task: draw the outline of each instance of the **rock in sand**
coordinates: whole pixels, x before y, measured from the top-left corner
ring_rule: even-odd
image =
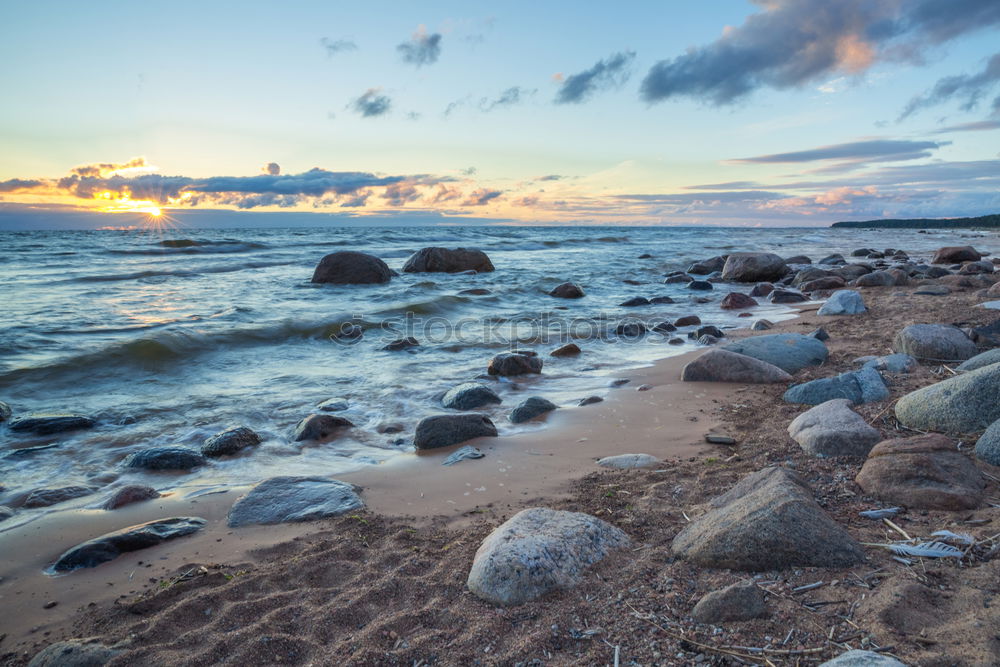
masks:
[[[866,366],[859,370],[845,373],[829,378],[821,378],[793,386],[786,391],[783,398],[786,402],[813,405],[818,405],[834,399],[842,398],[847,399],[856,404],[860,404],[879,401],[888,398],[889,390],[880,374],[875,368]]]
[[[904,426],[923,431],[936,431],[956,435],[981,432],[1000,417],[1000,364],[993,364],[972,371],[966,372],[912,392],[899,399],[895,408],[896,416]]]
[[[455,415],[437,415],[424,418],[417,424],[414,439],[414,446],[419,450],[431,449],[450,446],[480,437],[497,437],[498,433],[495,426],[487,415],[472,413]]]
[[[826,346],[820,341],[812,337],[801,334],[782,333],[756,336],[727,344],[722,349],[752,357],[779,367],[788,373],[794,373],[810,365],[819,365],[826,361],[828,354]]]
[[[68,640],[51,644],[41,651],[28,663],[28,667],[103,667],[120,654],[122,651],[93,641],[77,640]]]
[[[873,446],[882,439],[879,431],[871,426],[858,414],[850,409],[851,401],[847,399],[834,399],[820,404],[801,414],[792,421],[788,428],[788,433],[807,453],[821,457],[836,457],[841,456],[866,457]]]
[[[985,430],[981,437],[977,441],[975,447],[975,453],[979,459],[994,466],[1000,466],[1000,419]]]
[[[191,534],[201,529],[207,523],[204,519],[196,517],[175,517],[152,521],[109,533],[80,544],[62,554],[51,568],[57,572],[66,572],[81,568],[93,567],[112,560],[124,553],[147,548],[175,538]]]
[[[718,348],[706,352],[684,366],[681,375],[682,382],[726,382],[759,384],[788,382],[792,377],[782,369],[767,362],[722,348]]]
[[[746,581],[733,584],[723,589],[709,593],[700,599],[692,611],[691,616],[700,623],[716,625],[725,622],[744,621],[767,616],[764,591],[752,581]]]
[[[492,532],[483,542],[477,551],[467,581],[468,589],[479,598],[498,605],[516,605],[532,600],[552,591],[572,588],[578,584],[586,568],[603,559],[613,550],[627,546],[630,540],[620,529],[590,515],[542,508],[530,508],[520,512]]]
[[[748,295],[736,292],[732,292],[722,299],[720,306],[723,309],[743,309],[753,307],[759,305],[757,301]]]
[[[906,327],[897,334],[893,343],[893,349],[897,352],[909,354],[917,359],[940,362],[957,362],[969,359],[977,354],[976,344],[957,327],[941,324],[914,324]]]
[[[542,397],[534,396],[526,399],[514,408],[510,414],[509,418],[512,423],[523,423],[541,415],[556,409],[558,406]]]
[[[618,469],[649,468],[658,466],[662,463],[659,459],[648,454],[642,453],[637,454],[624,454],[605,457],[597,461],[597,465],[602,467]]]
[[[851,290],[842,290],[834,293],[820,308],[817,313],[819,315],[826,315],[830,316],[839,315],[854,315],[866,312],[866,308],[862,297],[859,292]]]
[[[865,492],[886,502],[922,509],[965,510],[977,508],[982,500],[985,483],[979,471],[968,457],[961,453],[949,439],[939,434],[929,434],[880,442],[871,451],[855,481]]]
[[[956,367],[956,370],[963,371],[967,371],[976,370],[983,367],[1000,362],[1000,348],[995,348],[978,354],[968,359]]]
[[[465,411],[475,409],[490,404],[500,404],[503,400],[489,387],[480,383],[468,382],[455,386],[447,392],[442,399],[442,404],[445,408]]]
[[[160,493],[151,487],[143,485],[127,485],[116,490],[101,504],[101,508],[107,510],[113,510],[130,504],[160,497]]]

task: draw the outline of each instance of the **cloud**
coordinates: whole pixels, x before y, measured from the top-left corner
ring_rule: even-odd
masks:
[[[274,162],[270,162],[262,167],[262,171],[270,175],[275,176],[280,174],[280,166]]]
[[[351,208],[364,207],[372,193],[370,190],[364,190],[356,193],[345,200],[339,205],[343,208]]]
[[[538,178],[537,181],[557,181],[563,179],[564,177],[560,175],[555,174],[546,175]]]
[[[114,175],[120,172],[129,172],[139,170],[144,170],[150,167],[144,157],[137,157],[123,163],[97,163],[75,167],[71,170],[71,174],[83,177],[106,177]]]
[[[23,191],[27,191],[44,186],[44,182],[40,180],[30,179],[21,179],[15,178],[9,180],[0,182],[0,193],[9,193]]]
[[[365,118],[376,117],[384,115],[390,111],[391,105],[391,98],[381,93],[381,88],[370,88],[359,97],[351,102],[348,107]]]
[[[509,107],[519,104],[523,98],[533,96],[537,91],[537,89],[528,89],[517,86],[513,86],[503,91],[496,97],[491,99],[485,97],[480,99],[479,104],[479,109],[484,112],[489,112],[495,109]]]
[[[477,167],[471,166],[460,170],[460,173],[465,176],[471,176],[477,174]]]
[[[324,37],[319,41],[327,53],[327,55],[331,57],[338,54],[358,50],[358,46],[353,40],[345,39],[332,39]]]
[[[413,35],[410,41],[399,44],[396,49],[400,54],[403,61],[419,67],[436,63],[440,55],[442,35],[439,33],[427,34],[425,26],[421,25]]]
[[[463,206],[482,206],[499,197],[503,194],[501,190],[492,190],[484,188],[480,188],[471,193],[461,204]]]
[[[920,110],[946,102],[954,98],[962,98],[961,110],[970,111],[976,108],[983,97],[1000,82],[1000,52],[990,58],[982,70],[975,74],[950,76],[939,79],[932,88],[923,94],[912,98],[898,118],[897,123]],[[1000,95],[992,103],[993,112],[1000,110]]]
[[[731,163],[798,163],[828,160],[848,160],[855,164],[859,163],[909,160],[928,157],[931,151],[950,144],[951,142],[874,139],[868,140],[829,145],[807,150],[774,154],[730,160]]]
[[[625,51],[614,54],[603,60],[598,61],[590,68],[582,72],[564,77],[560,76],[561,85],[555,99],[556,104],[580,103],[592,96],[595,92],[624,84],[630,76],[629,67],[635,56],[635,51]]]
[[[942,134],[955,132],[978,131],[987,131],[1000,129],[1000,120],[985,120],[982,121],[963,123],[940,128],[932,132],[932,134]]]
[[[684,54],[654,63],[641,84],[641,97],[647,102],[654,103],[677,98],[690,98],[713,105],[732,104],[761,88],[788,89],[802,86],[819,78],[840,74],[858,75],[882,60],[905,60],[919,62],[925,50],[966,33],[1000,24],[1000,4],[995,0],[808,0],[756,0],[763,10],[748,17],[742,25],[727,29],[719,39],[707,45],[691,48]]]
[[[389,185],[380,197],[392,206],[401,206],[420,198],[421,194],[411,181],[403,181]]]

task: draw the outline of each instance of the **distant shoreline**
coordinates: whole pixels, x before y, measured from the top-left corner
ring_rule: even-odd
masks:
[[[992,214],[983,216],[945,219],[895,219],[860,221],[845,221],[833,223],[830,227],[839,228],[867,228],[884,229],[888,228],[931,229],[953,229],[957,228],[980,229],[1000,229],[1000,214]]]

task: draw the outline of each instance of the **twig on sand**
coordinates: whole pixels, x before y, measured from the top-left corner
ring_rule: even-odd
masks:
[[[907,541],[913,539],[900,527],[889,519],[884,517],[882,518],[883,522],[903,536]]]
[[[791,589],[791,592],[796,593],[800,593],[816,589],[821,587],[825,585],[825,581],[820,581],[801,586]]]

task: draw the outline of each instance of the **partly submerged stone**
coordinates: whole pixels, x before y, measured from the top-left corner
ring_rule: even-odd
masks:
[[[580,347],[575,343],[568,343],[557,348],[550,353],[550,356],[557,357],[562,357],[579,355],[581,351]]]
[[[325,255],[315,269],[311,282],[316,283],[343,284],[376,284],[389,282],[393,274],[385,262],[378,258],[364,253],[353,251],[340,251]]]
[[[682,381],[753,383],[758,384],[788,382],[792,377],[780,368],[767,362],[722,348],[716,348],[701,355],[684,366],[681,373]]]
[[[339,416],[324,414],[311,414],[301,420],[296,426],[292,439],[296,442],[308,440],[324,440],[337,434],[341,429],[355,426],[350,420]]]
[[[904,426],[923,431],[936,431],[957,435],[981,432],[1000,418],[1000,364],[992,364],[947,379],[912,392],[899,399],[895,407],[895,415]]]
[[[46,507],[89,495],[97,491],[96,487],[90,486],[75,485],[71,486],[50,488],[41,488],[32,490],[21,505],[25,508],[37,508]]]
[[[127,468],[134,468],[158,471],[187,471],[207,463],[206,458],[196,450],[187,447],[165,446],[163,447],[154,447],[131,454],[124,459],[123,466]]]
[[[572,588],[578,584],[585,569],[606,557],[611,550],[627,546],[630,539],[619,529],[591,515],[540,508],[530,508],[520,512],[492,532],[483,542],[477,551],[467,581],[468,589],[478,597],[494,604],[515,605],[523,603],[555,590]]]
[[[905,353],[921,360],[941,362],[953,362],[966,360],[978,354],[976,345],[966,334],[956,327],[942,324],[914,324],[904,328],[895,337],[893,347],[896,352]]]
[[[435,272],[456,273],[470,271],[481,272],[491,272],[495,270],[494,266],[487,255],[482,250],[461,248],[451,249],[440,247],[427,247],[418,251],[407,260],[402,269],[405,273],[422,272]]]
[[[726,344],[722,349],[752,357],[776,366],[789,373],[794,373],[810,365],[819,365],[826,361],[828,354],[827,347],[820,341],[808,335],[789,333],[779,333],[751,337]]]
[[[364,504],[355,486],[341,481],[320,477],[279,476],[264,480],[235,502],[228,515],[228,526],[234,527],[252,524],[274,524],[307,521],[336,516],[362,508]]]
[[[852,371],[829,378],[821,378],[790,387],[782,397],[786,402],[813,405],[818,405],[834,399],[844,398],[855,404],[860,404],[878,401],[888,398],[890,392],[880,374],[875,368],[866,366],[857,371]]]
[[[55,572],[66,572],[81,568],[93,567],[112,560],[124,553],[151,547],[166,541],[193,533],[201,529],[207,523],[204,519],[196,517],[175,517],[152,521],[109,533],[77,545],[60,556],[52,568]]]
[[[201,449],[202,454],[208,457],[216,457],[237,454],[240,450],[261,444],[262,438],[249,427],[239,426],[227,429],[210,437],[205,440]]]
[[[831,457],[844,456],[863,457],[867,456],[872,447],[881,440],[881,433],[871,426],[858,414],[850,409],[851,401],[847,399],[834,399],[820,404],[801,414],[792,421],[788,428],[788,433],[807,453],[821,457]]]
[[[498,433],[495,426],[488,416],[482,414],[472,413],[471,414],[443,415],[435,415],[424,418],[417,424],[414,439],[415,449],[422,450],[451,446],[479,437],[497,437]]]
[[[567,282],[559,285],[552,289],[549,293],[550,296],[561,298],[572,299],[581,298],[586,295],[581,286],[575,283]]]
[[[48,435],[71,430],[94,428],[96,422],[93,418],[77,414],[30,414],[15,418],[9,422],[10,430],[16,432],[29,432],[39,435]]]
[[[489,387],[480,383],[468,382],[455,386],[447,392],[442,399],[442,404],[445,408],[459,410],[472,410],[490,404],[497,404],[502,403],[502,399]]]
[[[867,493],[884,501],[913,508],[951,510],[975,509],[981,503],[985,484],[981,474],[969,458],[960,452],[948,438],[938,434],[929,434],[880,442],[871,451],[855,481]]]
[[[624,469],[656,467],[662,463],[660,459],[648,454],[639,453],[637,454],[623,454],[605,457],[598,460],[597,465],[608,468]]]
[[[752,581],[743,581],[707,594],[696,604],[692,611],[691,616],[700,623],[716,625],[723,622],[743,621],[767,616],[764,591]]]
[[[510,352],[499,354],[493,357],[488,366],[487,372],[491,375],[510,376],[535,373],[541,373],[543,362],[541,358],[535,355],[522,352]]]
[[[739,282],[753,282],[779,280],[788,272],[788,267],[782,258],[772,253],[754,253],[733,253],[729,255],[723,267],[721,276],[723,280]]]
[[[673,539],[672,547],[675,555],[700,566],[752,571],[779,570],[794,567],[848,567],[864,561],[864,553],[856,541],[820,508],[813,498],[812,491],[800,476],[783,468],[769,467],[745,477],[727,492],[708,502],[707,512],[690,523]]]
[[[126,505],[160,497],[160,493],[151,487],[143,485],[127,485],[117,489],[109,496],[105,500],[101,505],[101,509],[112,510],[117,509]]]
[[[515,407],[510,414],[509,418],[512,423],[522,423],[558,408],[558,406],[550,401],[541,397],[534,396],[528,398]]]
[[[822,316],[827,315],[831,316],[838,315],[854,315],[866,312],[866,308],[862,296],[859,292],[851,290],[842,290],[833,293],[827,301],[819,308],[817,314]]]

